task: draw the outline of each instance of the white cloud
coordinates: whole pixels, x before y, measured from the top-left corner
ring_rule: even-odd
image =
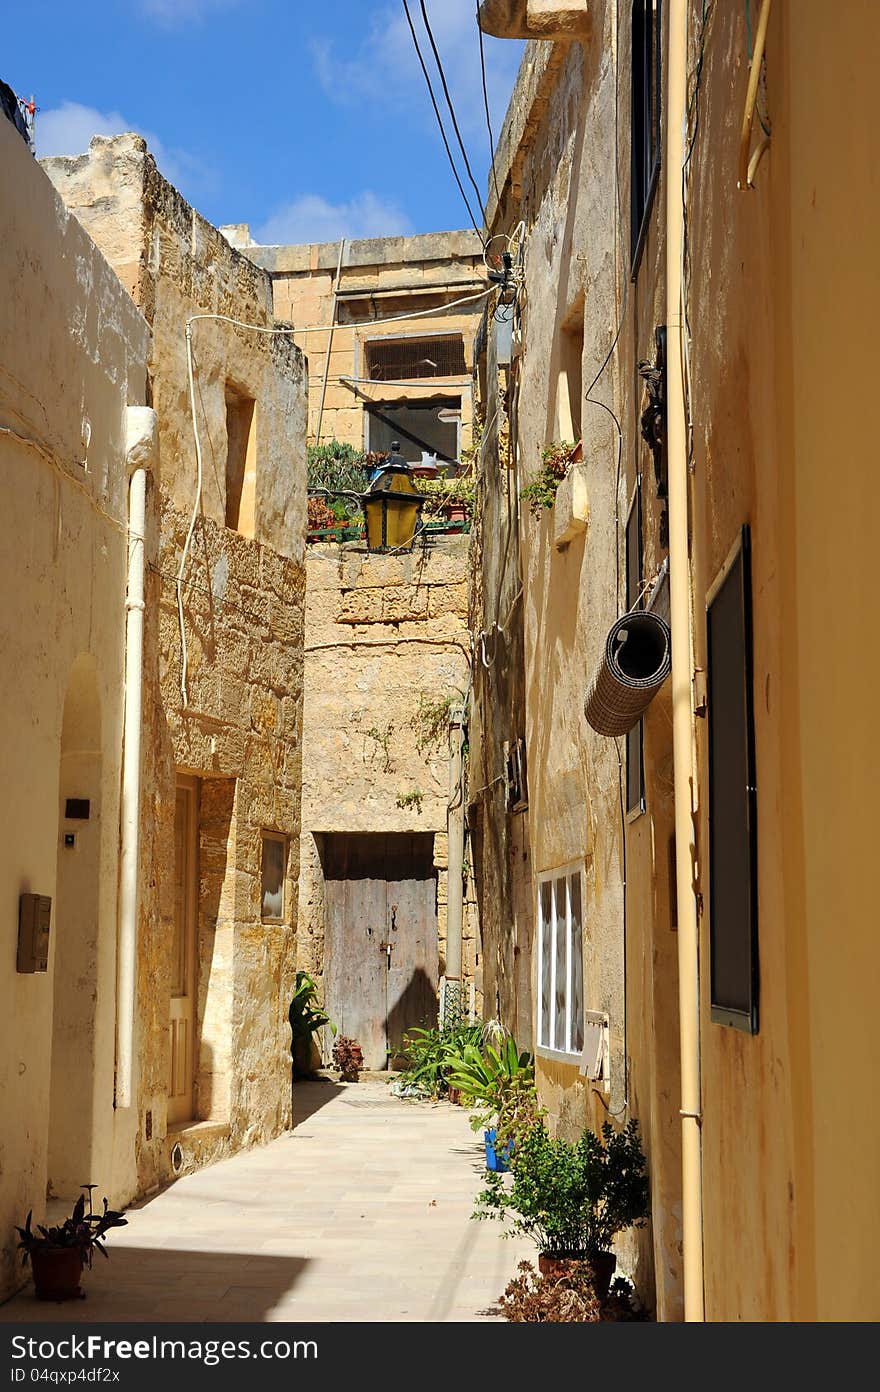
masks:
[[[317,194],[304,194],[277,209],[252,235],[261,245],[291,245],[350,239],[368,238],[410,234],[413,230],[411,222],[399,206],[382,199],[370,191],[364,191],[348,201],[334,204]]]
[[[143,136],[161,172],[167,179],[185,192],[184,183],[191,188],[204,187],[206,180],[198,162],[184,150],[168,150],[158,137],[129,120],[117,111],[102,111],[76,102],[64,101],[59,107],[39,112],[36,119],[36,144],[38,157],[76,155],[87,152],[92,135],[112,136],[131,131]]]
[[[436,123],[403,6],[384,5],[374,12],[367,34],[352,54],[348,46],[338,52],[333,39],[316,38],[310,46],[317,77],[328,96],[341,105],[368,99],[379,104],[387,101],[393,114],[402,100],[428,124]],[[484,168],[488,160],[488,142],[482,86],[475,0],[432,0],[426,7],[460,126],[468,144],[472,165]],[[494,136],[497,141],[518,68],[523,44],[484,36],[489,102]],[[409,0],[409,7],[420,46],[450,138],[453,151],[457,149],[431,47],[422,20],[419,0]]]

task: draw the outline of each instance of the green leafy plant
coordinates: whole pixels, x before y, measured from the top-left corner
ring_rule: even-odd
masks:
[[[396,803],[397,807],[403,810],[414,807],[419,815],[421,814],[424,795],[420,790],[412,790],[405,793],[399,794],[396,799]]]
[[[511,1141],[515,1146],[520,1136],[539,1120],[541,1113],[536,1096],[534,1059],[530,1053],[519,1050],[515,1040],[508,1032],[487,1034],[484,1026],[480,1044],[467,1043],[457,1056],[450,1059],[448,1085],[458,1089],[465,1100],[475,1104],[480,1108],[470,1120],[473,1130],[495,1126],[495,1149],[505,1149]]]
[[[569,471],[578,444],[573,442],[555,442],[543,449],[541,467],[521,491],[520,496],[528,505],[533,516],[539,518],[544,510],[553,507],[559,486]]]
[[[424,494],[426,498],[422,514],[423,521],[437,521],[445,517],[447,509],[456,505],[462,508],[468,517],[473,515],[476,497],[476,477],[471,469],[460,474],[432,479],[416,478],[414,481],[418,491]]]
[[[463,1021],[442,1029],[438,1027],[413,1027],[406,1031],[404,1042],[404,1066],[402,1070],[405,1081],[422,1089],[428,1096],[436,1098],[445,1095],[448,1090],[448,1076],[451,1068],[465,1046],[480,1041],[481,1024],[469,1024]]]
[[[386,773],[392,770],[392,764],[389,747],[393,731],[393,726],[390,722],[384,729],[374,726],[364,731],[364,738],[373,742],[375,747],[368,761],[372,763],[377,751],[381,751],[383,759],[382,771]]]
[[[357,1041],[347,1036],[340,1035],[335,1041],[332,1052],[333,1061],[343,1081],[357,1082],[360,1071],[363,1069],[363,1055],[361,1046]]]
[[[542,1120],[520,1135],[509,1160],[514,1184],[507,1190],[498,1173],[489,1172],[484,1190],[478,1196],[474,1217],[504,1219],[510,1214],[515,1215],[510,1232],[530,1237],[542,1252],[552,1256],[586,1258],[608,1250],[615,1234],[631,1226],[642,1227],[649,1213],[649,1183],[636,1120],[631,1120],[623,1130],[616,1133],[608,1122],[603,1125],[601,1139],[587,1129],[575,1143],[551,1138]]]
[[[38,1224],[35,1232],[32,1227],[32,1211],[28,1213],[24,1227],[15,1227],[19,1236],[18,1247],[22,1253],[22,1264],[26,1264],[35,1252],[65,1249],[73,1249],[79,1252],[83,1264],[91,1267],[93,1251],[98,1250],[106,1259],[107,1255],[103,1240],[108,1230],[128,1224],[123,1211],[110,1210],[106,1197],[99,1213],[93,1212],[91,1191],[96,1187],[90,1184],[82,1187],[87,1191],[89,1211],[86,1212],[86,1193],[77,1199],[71,1214],[61,1224],[48,1227]]]
[[[415,732],[415,745],[418,752],[423,755],[432,749],[438,749],[447,744],[450,714],[453,707],[462,703],[464,699],[464,693],[457,689],[453,692],[439,698],[424,690],[420,693],[417,707],[413,719],[413,728]]]
[[[304,969],[296,972],[294,993],[289,1010],[289,1019],[292,1035],[292,1052],[295,1073],[299,1076],[305,1076],[311,1071],[312,1047],[312,1035],[328,1024],[334,1036],[338,1029],[318,1003],[318,988],[311,976]]]
[[[307,489],[322,488],[363,493],[366,489],[370,466],[366,453],[346,443],[333,439],[325,444],[307,446]]]

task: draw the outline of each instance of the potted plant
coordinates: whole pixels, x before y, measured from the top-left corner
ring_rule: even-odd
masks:
[[[346,1082],[357,1082],[360,1072],[363,1068],[363,1055],[361,1047],[357,1041],[347,1036],[339,1036],[335,1041],[332,1052],[333,1061],[340,1073],[341,1081]]]
[[[505,1033],[494,1044],[486,1042],[479,1046],[472,1043],[465,1044],[458,1056],[450,1061],[449,1086],[458,1089],[463,1098],[483,1108],[472,1119],[473,1129],[483,1128],[487,1168],[492,1171],[506,1171],[518,1130],[537,1118],[533,1057],[529,1053],[519,1051],[514,1037]]]
[[[617,1260],[610,1248],[616,1234],[631,1226],[643,1227],[649,1212],[649,1183],[636,1120],[631,1120],[623,1130],[616,1133],[608,1122],[603,1125],[601,1139],[587,1129],[575,1143],[550,1136],[542,1120],[521,1133],[509,1161],[514,1183],[508,1191],[497,1173],[489,1173],[485,1189],[478,1196],[474,1217],[505,1219],[509,1213],[515,1214],[511,1231],[530,1237],[539,1248],[539,1268],[544,1275],[557,1274],[575,1260],[589,1263],[599,1299],[606,1297]]]
[[[543,449],[541,467],[523,488],[520,496],[528,505],[533,516],[540,519],[543,511],[553,507],[559,486],[566,476],[572,464],[582,460],[582,442],[553,442]]]
[[[28,1213],[25,1226],[17,1228],[23,1264],[31,1263],[37,1298],[43,1300],[64,1301],[83,1297],[80,1282],[83,1266],[91,1267],[93,1250],[97,1250],[107,1257],[103,1239],[109,1229],[128,1224],[122,1212],[109,1209],[106,1197],[100,1214],[92,1210],[92,1191],[95,1185],[82,1186],[88,1193],[88,1212],[86,1212],[86,1195],[82,1194],[77,1200],[71,1214],[61,1224],[49,1227],[38,1224],[35,1232],[32,1228],[32,1211]]]
[[[320,1056],[315,1047],[314,1034],[326,1025],[330,1026],[332,1034],[336,1034],[337,1027],[317,1004],[318,987],[307,971],[301,970],[296,973],[294,995],[289,1010],[289,1019],[292,1035],[291,1047],[294,1077],[303,1078],[314,1076],[316,1066],[320,1063]]]

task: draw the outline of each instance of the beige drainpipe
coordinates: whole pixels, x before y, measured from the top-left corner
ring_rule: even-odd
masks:
[[[666,161],[667,436],[675,824],[678,942],[681,1086],[683,1270],[685,1321],[704,1320],[699,957],[699,924],[694,877],[696,851],[693,806],[696,784],[693,674],[693,619],[688,532],[688,459],[682,357],[682,289],[683,206],[681,173],[685,150],[687,39],[687,0],[669,0]]]

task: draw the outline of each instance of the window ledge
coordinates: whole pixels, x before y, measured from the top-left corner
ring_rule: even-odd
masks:
[[[231,1125],[227,1122],[216,1120],[207,1120],[195,1121],[191,1120],[168,1125],[165,1138],[174,1136],[176,1138],[186,1137],[196,1140],[215,1135],[222,1136],[227,1136],[231,1134]]]
[[[590,514],[586,464],[575,462],[557,488],[553,509],[554,543],[557,551],[566,546],[576,537],[586,531]]]
[[[545,1060],[569,1065],[575,1068],[579,1068],[582,1060],[582,1052],[570,1053],[542,1046],[538,1046],[535,1051],[536,1057]]]

